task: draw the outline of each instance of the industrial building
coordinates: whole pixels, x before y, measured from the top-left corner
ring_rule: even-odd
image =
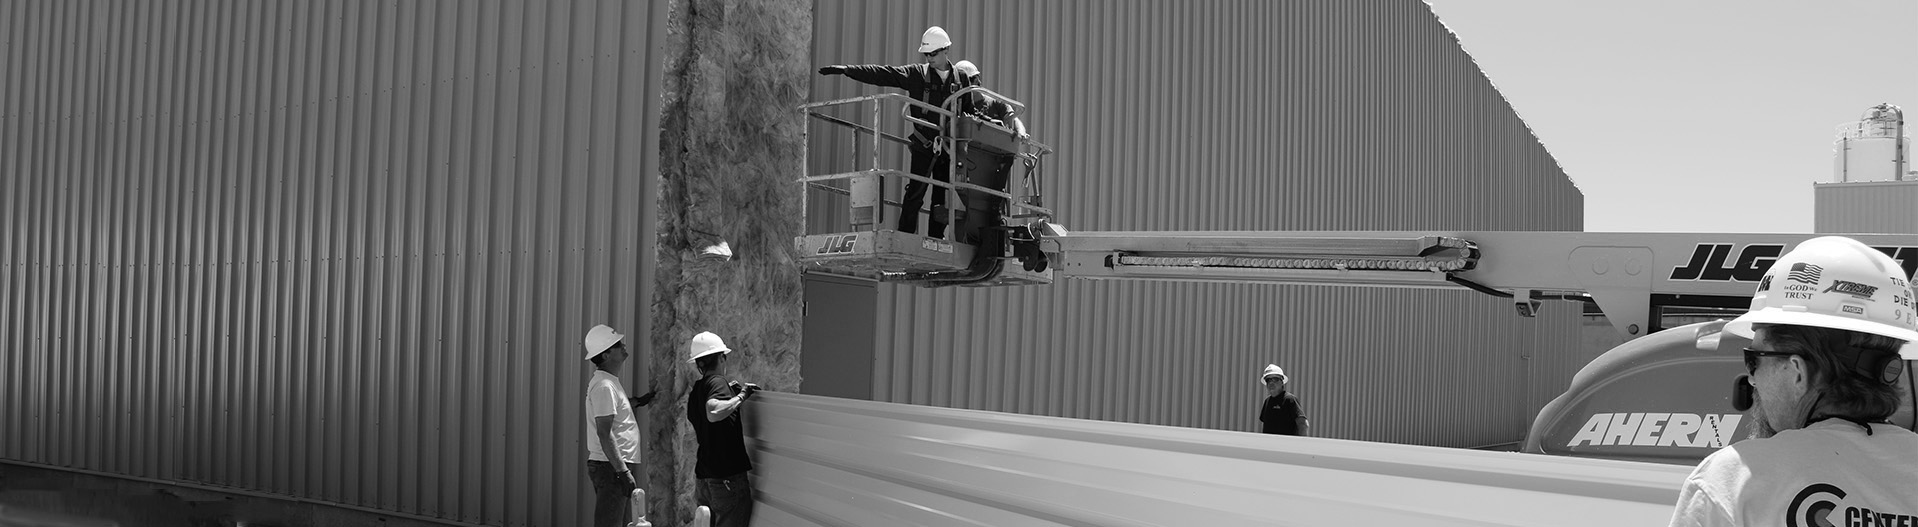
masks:
[[[1260,367],[1284,364],[1323,437],[1469,448],[1510,442],[1596,351],[1581,345],[1578,305],[1551,304],[1535,319],[1474,293],[1319,286],[1071,282],[1023,288],[926,290],[822,275],[799,277],[787,258],[801,155],[790,150],[803,123],[777,109],[876,89],[810,74],[816,64],[907,63],[920,30],[941,24],[997,90],[1026,102],[1032,133],[1055,147],[1049,203],[1072,228],[1111,230],[1581,230],[1583,195],[1423,2],[755,2],[523,2],[23,2],[0,6],[0,315],[0,474],[64,474],[95,488],[159,488],[300,506],[306,515],[463,525],[578,525],[590,509],[580,400],[588,368],[573,355],[586,328],[606,322],[651,345],[626,382],[677,396],[686,381],[680,346],[696,327],[713,327],[739,343],[768,388],[859,399],[1210,429],[1253,430]],[[667,524],[684,516],[688,437],[672,427],[678,400],[649,408],[648,485]],[[731,268],[685,257],[715,239],[740,251]],[[802,158],[823,165],[846,146],[822,137]]]
[[[1918,233],[1918,211],[1907,204],[1918,198],[1918,179],[1909,168],[1910,141],[1901,107],[1889,104],[1880,104],[1865,111],[1859,120],[1838,125],[1833,145],[1834,170],[1831,180],[1814,183],[1814,233]]]

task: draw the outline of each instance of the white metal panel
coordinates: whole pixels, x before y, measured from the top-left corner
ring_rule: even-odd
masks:
[[[748,413],[756,466],[757,524],[787,526],[889,525],[966,526],[1033,525],[1253,525],[1590,526],[1653,525],[1668,521],[1687,467],[1182,428],[927,407],[765,392]]]

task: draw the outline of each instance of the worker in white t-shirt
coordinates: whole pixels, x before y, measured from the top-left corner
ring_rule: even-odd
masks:
[[[588,452],[587,471],[596,493],[596,499],[593,525],[597,527],[625,527],[632,519],[631,492],[639,487],[636,474],[640,469],[640,435],[633,407],[644,406],[654,398],[656,391],[631,399],[616,374],[630,355],[623,340],[623,336],[604,324],[590,329],[584,340],[585,358],[593,362],[596,368],[587,385],[585,405],[588,422],[587,448]],[[620,461],[615,464],[607,453],[613,453]]]

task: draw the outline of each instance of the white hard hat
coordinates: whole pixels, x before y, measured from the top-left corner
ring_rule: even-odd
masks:
[[[945,30],[937,26],[932,26],[923,33],[921,45],[919,48],[919,53],[926,53],[935,51],[949,47],[952,45],[951,41]]]
[[[711,332],[703,332],[694,336],[689,343],[689,363],[701,357],[715,353],[730,353],[730,350],[719,336]]]
[[[1753,336],[1752,324],[1786,324],[1847,330],[1890,337],[1911,343],[1918,342],[1918,315],[1914,310],[1910,278],[1896,261],[1883,253],[1851,238],[1827,236],[1805,241],[1777,260],[1763,277],[1751,302],[1749,311],[1726,325],[1725,331],[1748,338]],[[1906,345],[1901,353],[1906,360],[1918,360],[1918,349]]]
[[[621,341],[625,335],[618,333],[610,327],[602,324],[591,328],[584,339],[585,355],[584,359],[588,360],[610,348]]]
[[[1282,369],[1275,364],[1269,364],[1264,370],[1261,376],[1261,380],[1262,380],[1268,377],[1277,376],[1283,379],[1288,378]]]
[[[967,77],[977,76],[979,73],[979,69],[972,63],[968,60],[962,60],[957,62],[953,66],[954,70]]]

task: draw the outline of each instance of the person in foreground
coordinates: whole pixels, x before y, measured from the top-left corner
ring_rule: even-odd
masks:
[[[1684,481],[1670,526],[1729,526],[1918,525],[1918,434],[1886,422],[1899,407],[1899,381],[1907,361],[1918,357],[1907,344],[1918,340],[1918,323],[1909,276],[1891,257],[1847,237],[1821,237],[1806,241],[1775,262],[1760,282],[1748,312],[1727,324],[1724,331],[1753,339],[1743,353],[1749,376],[1740,376],[1733,402],[1753,424],[1750,438],[1725,447],[1705,458]]]

